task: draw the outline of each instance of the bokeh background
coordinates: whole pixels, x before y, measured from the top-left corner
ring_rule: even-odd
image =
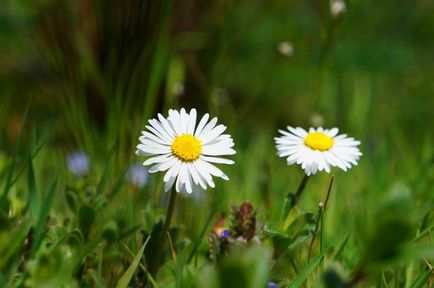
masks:
[[[197,108],[201,116],[208,111],[226,125],[236,144],[235,166],[224,167],[231,180],[217,182],[217,188],[195,198],[180,198],[176,223],[193,223],[182,231],[189,238],[196,239],[211,208],[226,212],[230,204],[250,200],[263,220],[278,221],[284,195],[296,188],[303,175],[298,167],[286,167],[284,159],[277,159],[273,138],[285,125],[335,127],[361,141],[362,158],[359,165],[346,173],[336,171],[328,218],[327,242],[333,243],[351,231],[362,236],[384,199],[398,194],[407,197],[408,217],[419,232],[432,225],[434,169],[434,129],[433,125],[434,95],[434,2],[429,0],[348,0],[340,10],[327,0],[282,1],[220,0],[149,1],[141,0],[35,0],[31,1],[1,0],[0,7],[0,172],[5,175],[22,128],[22,147],[44,143],[34,161],[38,185],[44,191],[55,174],[59,175],[59,190],[52,208],[62,220],[73,216],[67,212],[63,186],[76,185],[66,167],[65,156],[74,151],[85,151],[91,160],[91,173],[85,184],[94,187],[110,165],[108,188],[114,186],[129,166],[143,160],[134,155],[137,139],[147,120],[160,112],[165,115],[169,108]],[[125,207],[113,204],[97,217],[98,224],[112,219],[119,230],[126,230],[143,221],[143,214],[147,214],[144,226],[148,228],[165,206],[166,196],[158,191],[161,187],[161,174],[150,178],[150,183],[137,195],[126,185],[116,197],[127,203]],[[303,199],[304,208],[314,211],[324,197],[331,175],[318,174],[309,184]],[[361,258],[361,238],[349,238],[355,249],[343,254],[341,261],[347,271],[352,271]],[[17,212],[26,197],[25,178],[18,182],[11,200]],[[26,157],[18,157],[18,167],[27,167]]]

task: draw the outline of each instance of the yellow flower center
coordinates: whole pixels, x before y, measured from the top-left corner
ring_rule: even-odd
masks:
[[[177,157],[181,160],[186,162],[190,162],[196,160],[200,155],[202,149],[202,145],[198,138],[192,135],[188,134],[183,134],[175,138],[171,146],[172,152]]]
[[[304,141],[304,144],[310,148],[314,150],[325,151],[329,150],[332,148],[334,141],[335,140],[331,137],[322,132],[311,132],[305,137]]]

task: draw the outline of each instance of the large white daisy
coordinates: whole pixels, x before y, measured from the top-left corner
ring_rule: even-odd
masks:
[[[228,181],[228,178],[221,170],[211,163],[232,164],[235,162],[218,156],[231,155],[237,153],[231,148],[235,145],[230,135],[222,133],[226,130],[226,126],[221,124],[216,126],[217,121],[216,117],[209,121],[209,114],[205,114],[196,127],[197,112],[193,108],[188,114],[183,107],[180,111],[174,110],[169,110],[167,119],[158,113],[158,119],[152,119],[148,121],[150,125],[146,125],[147,131],[143,131],[142,135],[139,139],[141,143],[137,147],[136,155],[152,156],[143,163],[143,165],[153,165],[149,170],[150,173],[161,171],[166,171],[164,178],[166,192],[175,184],[176,191],[180,192],[184,191],[190,193],[201,188],[206,190],[208,186],[215,188],[212,176],[220,177]]]
[[[308,176],[324,170],[328,173],[330,172],[330,167],[338,167],[345,171],[353,165],[357,165],[357,161],[362,154],[357,146],[361,143],[346,135],[347,134],[338,135],[338,128],[333,128],[329,130],[321,127],[317,128],[310,128],[309,132],[299,127],[294,128],[288,125],[288,131],[278,130],[283,135],[275,138],[278,156],[283,157],[287,157],[287,162],[289,166],[295,163],[299,164]]]

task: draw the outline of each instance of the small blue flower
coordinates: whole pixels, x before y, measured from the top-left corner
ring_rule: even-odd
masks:
[[[139,164],[135,164],[135,165],[130,166],[125,175],[125,179],[132,184],[140,188],[144,187],[147,184],[149,176],[149,172],[148,171],[143,165]]]
[[[86,153],[85,152],[77,151],[79,152],[74,152],[67,155],[66,160],[69,171],[78,176],[82,176],[86,175],[89,171],[90,165],[90,161]]]
[[[267,284],[267,288],[278,288],[278,285],[275,283],[271,281],[270,280]]]
[[[228,238],[230,235],[230,231],[229,231],[226,229],[224,230],[220,233],[221,238]]]

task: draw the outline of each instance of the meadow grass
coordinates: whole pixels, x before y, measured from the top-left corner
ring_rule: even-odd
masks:
[[[432,83],[433,4],[428,1],[401,4],[371,1],[348,1],[346,13],[335,18],[330,15],[328,1],[271,2],[215,1],[200,5],[199,1],[190,1],[185,5],[175,1],[43,1],[7,1],[2,5],[0,47],[1,78],[0,121],[4,123],[0,140],[0,287],[268,287],[274,282],[280,287],[432,287],[434,250],[432,243],[434,160],[432,116],[434,87]],[[151,174],[142,188],[125,177],[129,167],[145,160],[135,155],[138,138],[148,119],[181,107],[197,107],[200,116],[208,112],[225,124],[235,143],[234,165],[221,167],[231,180],[216,179],[216,188],[192,195],[178,194],[168,235],[163,227],[171,192],[163,192],[163,174]],[[317,173],[310,178],[296,206],[290,203],[305,174],[298,165],[288,167],[283,159],[277,157],[273,139],[286,125],[335,127],[361,141],[360,149],[363,153],[358,165],[346,172],[334,169],[331,174]],[[238,220],[245,224],[248,241],[227,244],[212,232],[219,228],[235,227]],[[88,171],[77,176],[68,169],[67,156],[73,151],[84,151],[89,159]],[[280,41],[291,41],[295,53],[290,57],[280,54],[277,47]],[[246,216],[240,212],[239,207],[248,200],[253,208]],[[223,212],[226,216],[224,225],[219,222]]]

